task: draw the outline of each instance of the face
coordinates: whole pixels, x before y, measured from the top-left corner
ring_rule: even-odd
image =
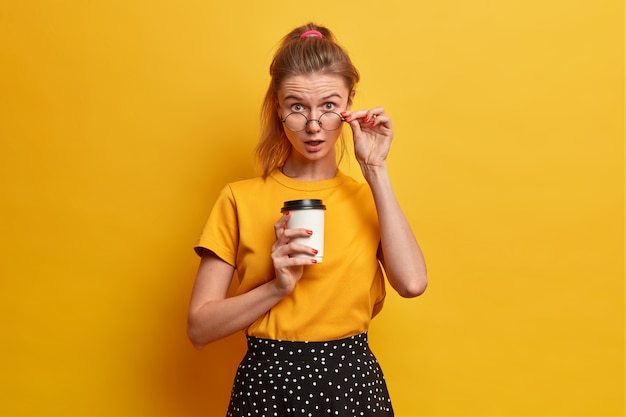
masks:
[[[312,161],[335,157],[335,144],[341,132],[341,127],[331,131],[322,129],[317,121],[325,112],[333,112],[340,113],[349,109],[353,93],[349,91],[342,77],[334,74],[313,74],[294,76],[286,79],[277,93],[278,101],[278,114],[281,120],[293,113],[301,113],[310,120],[302,131],[294,132],[284,127],[285,133],[292,146],[292,156],[299,159]]]

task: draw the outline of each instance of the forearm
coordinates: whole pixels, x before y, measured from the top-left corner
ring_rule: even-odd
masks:
[[[195,347],[201,348],[210,343],[221,338],[228,336],[246,328],[281,300],[285,296],[276,288],[275,279],[247,292],[233,297],[209,301],[189,313],[188,326],[188,335]]]
[[[390,283],[399,294],[405,297],[413,297],[419,295],[425,290],[427,283],[426,267],[423,255],[418,243],[393,191],[386,165],[372,167],[363,165],[362,171],[372,191],[378,213],[384,268]]]

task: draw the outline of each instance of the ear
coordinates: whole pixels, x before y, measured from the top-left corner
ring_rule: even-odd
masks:
[[[352,103],[353,105],[353,100],[355,96],[356,92],[355,90],[352,90],[349,95],[348,99],[347,108],[346,110],[350,111],[351,109]]]
[[[279,102],[277,98],[275,97],[274,96],[273,102],[277,116],[279,120],[282,120],[282,114]]]

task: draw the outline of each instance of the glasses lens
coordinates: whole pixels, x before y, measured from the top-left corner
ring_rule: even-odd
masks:
[[[328,131],[332,131],[338,129],[341,125],[343,121],[342,117],[338,113],[332,112],[322,113],[318,120],[313,119],[309,120],[303,113],[290,113],[284,120],[285,127],[294,132],[299,132],[305,130],[308,122],[317,122],[321,128]]]
[[[341,125],[343,120],[341,116],[337,113],[333,112],[328,112],[321,115],[319,119],[319,123],[321,127],[325,130],[332,131],[338,129]]]
[[[290,113],[284,120],[285,126],[290,130],[294,132],[298,132],[303,130],[306,128],[307,120],[306,116],[300,113]]]

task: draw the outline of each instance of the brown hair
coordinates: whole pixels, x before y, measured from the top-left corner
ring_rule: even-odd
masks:
[[[277,111],[277,93],[285,79],[293,76],[320,73],[340,75],[344,79],[349,91],[352,92],[359,80],[359,74],[346,52],[337,42],[331,31],[324,27],[310,23],[293,30],[283,38],[270,66],[270,72],[271,80],[261,110],[261,134],[256,150],[256,157],[262,169],[262,175],[265,179],[271,172],[283,165],[291,150],[291,145],[286,136]],[[323,37],[313,36],[301,38],[302,34],[310,30],[318,31]],[[345,148],[345,144],[342,137],[342,155]]]

